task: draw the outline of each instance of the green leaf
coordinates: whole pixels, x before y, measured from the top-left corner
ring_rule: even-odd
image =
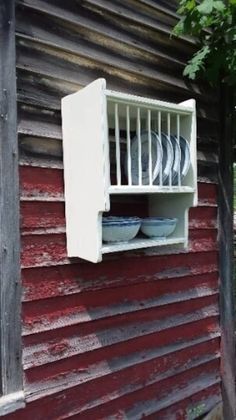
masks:
[[[185,12],[189,12],[195,8],[196,4],[196,0],[184,0],[180,1],[180,6],[178,10],[177,11],[178,14],[184,14]]]
[[[198,6],[197,7],[198,12],[201,14],[208,14],[212,13],[213,8],[214,4],[214,0],[203,0],[203,2]]]
[[[183,74],[193,80],[200,76],[209,81],[211,85],[216,85],[223,80],[227,83],[233,83],[236,87],[236,0],[179,0],[179,4],[181,17],[174,31],[177,36],[182,35],[193,36],[196,41],[196,47],[200,48],[187,64]]]
[[[189,79],[194,80],[196,79],[196,75],[198,71],[199,70],[192,65],[191,60],[190,63],[186,66],[184,70],[183,75],[189,77]]]
[[[196,78],[197,73],[204,68],[204,64],[205,59],[210,52],[210,50],[209,46],[204,46],[203,48],[198,51],[188,63],[184,70],[183,75],[188,77],[193,80]]]
[[[205,46],[204,46],[196,53],[195,54],[193,57],[194,62],[200,62],[209,54],[210,50],[209,46],[207,45]]]
[[[225,10],[226,8],[226,7],[223,1],[219,0],[216,1],[215,0],[213,6],[215,10],[220,11],[220,12]]]
[[[190,11],[194,9],[196,5],[196,1],[194,0],[189,0],[187,4],[186,3],[186,8],[189,12]]]
[[[184,33],[184,19],[181,19],[176,25],[173,29],[172,33],[177,36],[178,36]]]
[[[235,41],[236,41],[236,27],[231,27],[231,28],[225,31],[224,40],[225,38],[226,43],[231,43]]]

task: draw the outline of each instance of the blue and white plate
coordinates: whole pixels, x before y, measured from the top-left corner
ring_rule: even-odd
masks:
[[[174,156],[172,168],[171,173],[172,184],[175,184],[176,180],[178,183],[178,174],[180,169],[181,153],[181,149],[176,136],[172,135],[170,135],[170,140],[172,144]],[[181,173],[180,174],[181,176]]]
[[[162,180],[163,184],[167,184],[168,183],[169,175],[171,174],[174,158],[174,153],[172,143],[169,138],[166,134],[162,132],[161,135],[161,141],[163,153],[162,162]],[[160,174],[155,180],[155,185],[159,185],[160,181]]]
[[[181,135],[179,138],[179,144],[181,153],[180,164],[180,172],[181,180],[186,176],[189,170],[191,161],[190,160],[190,149],[188,141],[183,137]],[[176,174],[173,180],[173,184],[177,184],[178,182],[178,177]],[[177,137],[175,134],[175,138],[177,141]]]
[[[161,142],[158,135],[153,131],[151,131],[151,143],[152,165],[152,181],[153,183],[160,171],[161,164],[163,155]],[[142,172],[141,177],[143,186],[150,183],[149,176],[149,134],[147,130],[141,132],[141,156]],[[136,136],[132,139],[131,148],[131,169],[132,185],[139,185],[139,145],[138,136]],[[128,168],[127,159],[128,155],[126,153],[126,161],[124,166],[127,179],[128,179]]]

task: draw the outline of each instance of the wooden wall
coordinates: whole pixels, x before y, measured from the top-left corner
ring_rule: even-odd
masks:
[[[216,178],[217,160],[216,136],[218,129],[215,93],[184,80],[182,76],[184,64],[194,49],[194,43],[185,39],[170,38],[170,31],[176,21],[176,2],[147,0],[73,0],[18,0],[16,16],[18,127],[20,158],[21,206],[21,251],[23,294],[23,356],[26,408],[10,416],[11,420],[100,419],[138,419],[144,416],[149,419],[194,419],[210,410],[221,400],[220,379],[220,332],[219,328]],[[135,253],[113,254],[97,265],[78,260],[68,260],[65,248],[65,233],[60,104],[61,97],[82,87],[97,77],[106,77],[109,88],[171,101],[180,101],[193,97],[197,99],[198,117],[198,152],[199,206],[190,210],[190,243],[188,253],[163,254],[157,249]]]

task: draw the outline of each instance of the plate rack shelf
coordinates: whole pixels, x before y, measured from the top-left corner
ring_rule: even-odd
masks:
[[[169,245],[185,248],[188,244],[188,212],[190,207],[197,205],[196,123],[195,101],[191,99],[179,104],[175,104],[109,90],[104,79],[98,79],[81,90],[62,99],[62,118],[64,169],[67,251],[69,257],[79,257],[92,262],[99,262],[106,253]],[[139,195],[147,196],[148,208],[148,216],[165,217],[176,217],[178,221],[177,226],[172,235],[166,238],[152,238],[138,237],[126,243],[102,243],[102,216],[110,211],[112,198],[118,195],[130,196]],[[188,165],[187,170],[182,161],[183,138],[187,143]],[[153,138],[159,141],[159,150]],[[173,158],[178,155],[179,160]],[[144,150],[147,155],[146,160]]]

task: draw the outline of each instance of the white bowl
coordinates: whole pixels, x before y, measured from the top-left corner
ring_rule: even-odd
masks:
[[[176,227],[177,221],[179,219],[173,218],[148,217],[150,218],[148,218],[142,219],[141,228],[142,233],[149,237],[166,237],[172,234],[174,231]]]
[[[102,238],[104,242],[127,242],[132,239],[136,236],[140,228],[141,224],[141,219],[137,217],[115,217],[111,216],[109,217],[104,217],[102,223]]]

